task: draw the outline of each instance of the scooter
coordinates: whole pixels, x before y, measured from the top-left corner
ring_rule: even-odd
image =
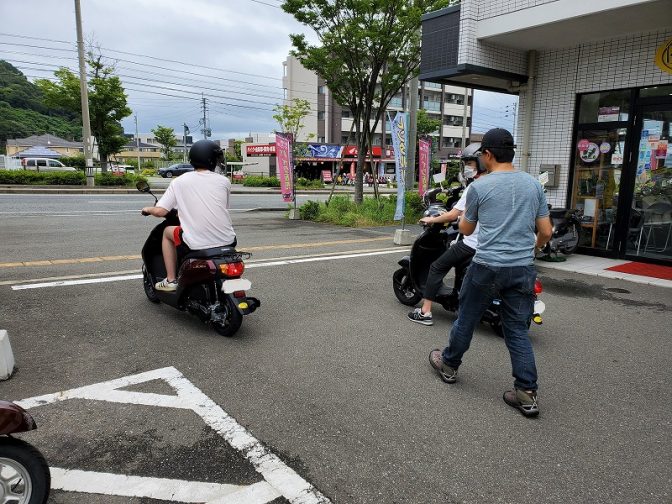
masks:
[[[581,234],[581,218],[577,209],[553,208],[551,204],[548,204],[552,226],[553,233],[551,238],[541,252],[542,258],[551,258],[552,255],[557,258],[557,254],[560,253],[567,255],[573,254],[577,249],[579,245]],[[545,185],[549,179],[547,173],[542,173],[538,179],[544,189],[546,193]]]
[[[0,502],[15,504],[43,504],[47,502],[50,493],[51,477],[49,468],[43,455],[34,447],[25,441],[12,437],[12,434],[30,431],[36,429],[36,424],[32,416],[25,410],[12,402],[0,401]]]
[[[455,221],[446,228],[439,224],[423,225],[423,231],[414,242],[409,256],[404,256],[398,263],[401,267],[393,273],[393,289],[396,297],[403,305],[414,306],[423,298],[423,293],[431,264],[443,254],[448,245],[461,238]],[[459,292],[471,258],[455,267],[455,278],[452,289],[444,284],[440,289],[435,301],[448,311],[457,312],[459,307]],[[494,298],[482,317],[482,322],[488,323],[499,336],[503,336],[503,329],[501,320],[500,299]],[[426,209],[423,215],[432,217],[447,212],[447,208],[436,201],[437,188],[427,192],[423,198],[423,204]],[[543,290],[541,282],[537,279],[534,286],[535,298],[533,320],[537,325],[542,323],[542,314],[545,310],[545,304],[536,298]],[[459,193],[453,188],[446,204],[452,206],[459,198]]]
[[[150,301],[156,303],[162,302],[180,310],[186,310],[212,326],[217,333],[230,338],[238,331],[242,324],[243,316],[254,312],[260,305],[259,299],[247,296],[246,291],[250,289],[252,282],[241,277],[244,271],[244,260],[252,256],[248,253],[236,251],[234,247],[219,247],[202,250],[196,250],[183,254],[178,250],[178,261],[177,290],[172,292],[159,291],[155,289],[155,284],[167,275],[161,248],[164,229],[168,226],[179,226],[178,214],[173,210],[151,232],[142,249],[143,268],[142,266],[144,292]],[[158,200],[146,182],[140,181],[136,186],[139,191],[153,196],[156,204]]]

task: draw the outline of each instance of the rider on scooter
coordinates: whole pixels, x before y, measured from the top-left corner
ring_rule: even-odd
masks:
[[[163,234],[162,249],[167,275],[165,279],[155,284],[155,290],[172,292],[176,290],[177,286],[176,272],[177,268],[177,247],[181,246],[190,250],[201,250],[211,248],[236,245],[236,235],[232,225],[229,210],[231,184],[228,178],[213,171],[223,160],[223,150],[211,140],[198,140],[189,150],[189,160],[194,168],[194,172],[189,172],[173,180],[162,197],[154,207],[146,207],[142,209],[143,215],[153,215],[157,217],[165,217],[173,208],[178,210],[181,226],[167,226]]]
[[[433,325],[431,309],[436,296],[443,283],[443,279],[452,268],[473,257],[478,241],[478,227],[474,233],[451,245],[431,266],[427,278],[422,306],[409,313],[407,318],[414,322],[429,326]],[[485,167],[480,163],[480,143],[472,143],[463,150],[460,160],[460,175],[461,181],[466,187],[460,199],[449,212],[435,217],[424,217],[419,221],[424,224],[431,224],[448,223],[456,220],[465,210],[468,188],[470,183],[486,173]]]

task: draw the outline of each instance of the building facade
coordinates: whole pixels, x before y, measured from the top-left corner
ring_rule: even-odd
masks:
[[[555,206],[576,209],[582,214],[582,252],[605,256],[672,264],[672,149],[668,150],[672,121],[672,16],[668,0],[618,0],[587,2],[579,0],[462,0],[460,5],[423,16],[423,51],[420,77],[431,82],[469,85],[476,88],[520,94],[517,134],[517,165],[535,176],[545,171],[549,176],[547,199]]]
[[[13,157],[18,157],[21,152],[33,147],[42,147],[47,148],[65,157],[83,155],[83,146],[82,142],[75,142],[66,140],[51,134],[45,134],[41,135],[34,135],[29,137],[18,139],[8,139],[6,146],[7,155]]]
[[[299,136],[299,141],[315,141],[319,143],[346,145],[355,143],[353,137],[350,133],[353,123],[349,110],[341,107],[334,99],[332,94],[324,81],[313,72],[304,68],[295,57],[289,56],[283,64],[283,80],[284,96],[286,105],[296,98],[307,100],[311,106],[311,112],[304,122],[304,127]],[[426,110],[429,117],[441,121],[441,126],[437,132],[432,135],[437,157],[445,159],[457,157],[470,137],[472,100],[473,95],[470,89],[460,86],[445,85],[431,82],[424,82],[418,87],[419,108]],[[380,122],[374,134],[373,145],[386,148],[392,144],[390,123],[386,120]],[[409,92],[408,88],[391,99],[387,110],[393,117],[396,112],[408,110]]]

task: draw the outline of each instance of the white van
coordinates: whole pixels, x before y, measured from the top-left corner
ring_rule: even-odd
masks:
[[[24,158],[22,161],[23,168],[27,170],[42,172],[53,171],[63,171],[72,172],[77,171],[76,168],[64,166],[64,164],[57,160],[45,158]]]

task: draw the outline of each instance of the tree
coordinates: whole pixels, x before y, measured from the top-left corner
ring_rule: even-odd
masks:
[[[157,127],[151,130],[157,142],[162,146],[161,150],[163,154],[165,159],[171,159],[171,149],[177,145],[174,129],[161,125],[157,125]]]
[[[108,157],[120,152],[127,142],[120,121],[131,114],[132,110],[127,105],[127,98],[120,79],[114,74],[115,68],[103,62],[102,55],[89,51],[87,56],[88,74],[88,92],[91,130],[97,144],[102,170],[107,172],[107,163]],[[45,104],[51,107],[60,107],[81,115],[80,82],[79,78],[67,68],[62,67],[54,72],[58,82],[41,79],[35,82],[44,94]]]
[[[420,137],[429,136],[438,133],[438,131],[441,126],[441,120],[432,118],[428,115],[426,110],[420,109],[417,113],[417,135],[420,139]]]
[[[311,109],[310,103],[307,100],[295,98],[293,104],[285,105],[276,105],[273,110],[277,113],[272,116],[280,126],[282,132],[287,133],[291,133],[293,137],[293,141],[296,142],[300,131],[304,128],[303,119],[310,113]],[[309,140],[313,135],[311,132],[308,136]]]
[[[398,93],[410,78],[418,73],[420,58],[420,38],[419,31],[422,14],[450,5],[455,0],[285,0],[282,5],[284,11],[293,15],[296,19],[316,32],[320,45],[310,45],[303,34],[290,35],[294,49],[293,53],[305,67],[316,72],[326,83],[337,102],[350,110],[355,125],[355,138],[358,148],[355,195],[355,203],[363,202],[363,169],[367,154],[371,147],[373,134],[391,98]]]

